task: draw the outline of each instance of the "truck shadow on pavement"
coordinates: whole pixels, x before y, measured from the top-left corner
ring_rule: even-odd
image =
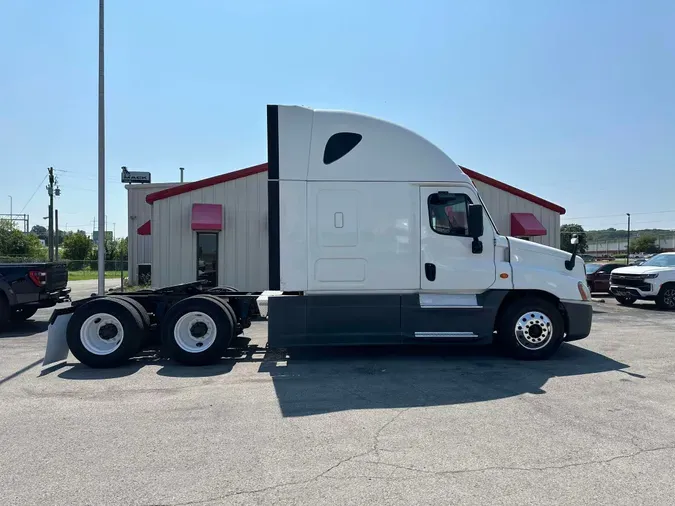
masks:
[[[298,417],[357,409],[404,408],[462,404],[500,399],[526,394],[545,394],[544,385],[550,378],[572,376],[613,371],[620,371],[637,378],[642,376],[622,370],[629,366],[602,355],[571,344],[564,344],[553,358],[546,361],[519,361],[501,356],[491,347],[455,348],[424,347],[408,348],[322,350],[300,352],[290,357],[264,360],[258,371],[271,376],[282,413],[286,417]]]
[[[288,353],[284,350],[256,347],[243,338],[238,348],[230,350],[229,355],[216,364],[198,367],[183,366],[161,356],[157,350],[147,350],[124,365],[113,369],[92,369],[75,362],[57,374],[61,379],[78,380],[102,380],[131,376],[147,365],[161,366],[156,373],[161,376],[202,378],[227,375],[240,363],[259,363],[258,372],[271,377],[283,417],[298,417],[360,409],[431,407],[496,400],[526,394],[546,394],[544,387],[548,379],[615,371],[637,378],[645,377],[625,370],[630,366],[603,355],[569,343],[564,344],[551,359],[544,361],[520,361],[502,356],[492,347],[397,346],[377,347],[300,349]]]
[[[42,321],[27,320],[22,322],[13,323],[0,331],[0,339],[6,338],[27,337],[46,331],[48,327],[48,322]]]

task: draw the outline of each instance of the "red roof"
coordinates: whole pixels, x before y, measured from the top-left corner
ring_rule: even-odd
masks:
[[[196,181],[186,183],[152,193],[146,196],[146,202],[150,204],[158,200],[162,200],[174,196],[183,194],[191,191],[242,178],[267,171],[267,162],[259,165]]]
[[[234,180],[267,171],[267,162],[259,165],[196,181],[186,183],[156,192],[149,194],[146,198],[147,203],[152,204],[153,202],[199,189]],[[479,181],[524,199],[560,214],[565,214],[566,210],[562,207],[529,193],[467,168],[460,166],[463,172],[473,180]]]
[[[472,179],[479,181],[524,199],[560,214],[565,214],[566,210],[562,207],[558,205],[529,193],[487,176],[464,167],[460,166],[463,172]]]

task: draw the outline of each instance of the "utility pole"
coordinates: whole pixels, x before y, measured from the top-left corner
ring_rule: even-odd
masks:
[[[630,256],[630,225],[631,217],[630,213],[626,213],[628,222],[627,223],[627,232],[628,230],[627,239],[627,262],[626,260],[627,265],[629,264]]]
[[[104,0],[99,0],[99,65],[98,88],[98,216],[99,226],[98,249],[98,295],[105,295],[105,129],[104,84]]]
[[[59,257],[59,236],[58,215],[58,209],[56,209],[55,211],[54,209],[55,231],[55,238],[56,236],[55,245],[55,261],[57,261],[58,263]]]
[[[11,195],[8,195],[8,196],[10,200],[10,221],[12,224],[12,226],[14,222],[13,217],[13,199]]]
[[[56,180],[53,167],[48,167],[48,182],[47,189],[49,198],[48,215],[48,242],[49,260],[50,262],[54,260],[54,252],[53,215],[53,203],[55,190],[54,188]]]

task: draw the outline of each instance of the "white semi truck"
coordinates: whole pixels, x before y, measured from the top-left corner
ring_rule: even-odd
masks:
[[[240,293],[230,287],[207,289],[197,282],[155,290],[90,298],[54,311],[50,323],[45,366],[66,359],[69,350],[82,362],[94,367],[111,367],[126,361],[157,335],[166,354],[185,364],[208,364],[220,359],[236,335],[248,326],[256,299],[268,319],[268,347],[284,348],[300,346],[423,343],[495,343],[520,359],[542,359],[551,356],[562,343],[589,336],[592,314],[583,261],[576,255],[528,241],[500,235],[471,180],[442,151],[422,137],[398,125],[361,114],[272,105],[268,107],[268,174],[269,292]]]

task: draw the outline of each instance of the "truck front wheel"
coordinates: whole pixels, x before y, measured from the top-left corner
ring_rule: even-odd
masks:
[[[536,360],[547,359],[555,353],[563,341],[564,335],[564,318],[556,306],[545,300],[530,297],[514,301],[506,309],[500,320],[497,331],[498,344],[514,358],[529,360]]]
[[[663,285],[656,299],[656,305],[661,309],[671,310],[675,310],[675,284],[673,283]]]

